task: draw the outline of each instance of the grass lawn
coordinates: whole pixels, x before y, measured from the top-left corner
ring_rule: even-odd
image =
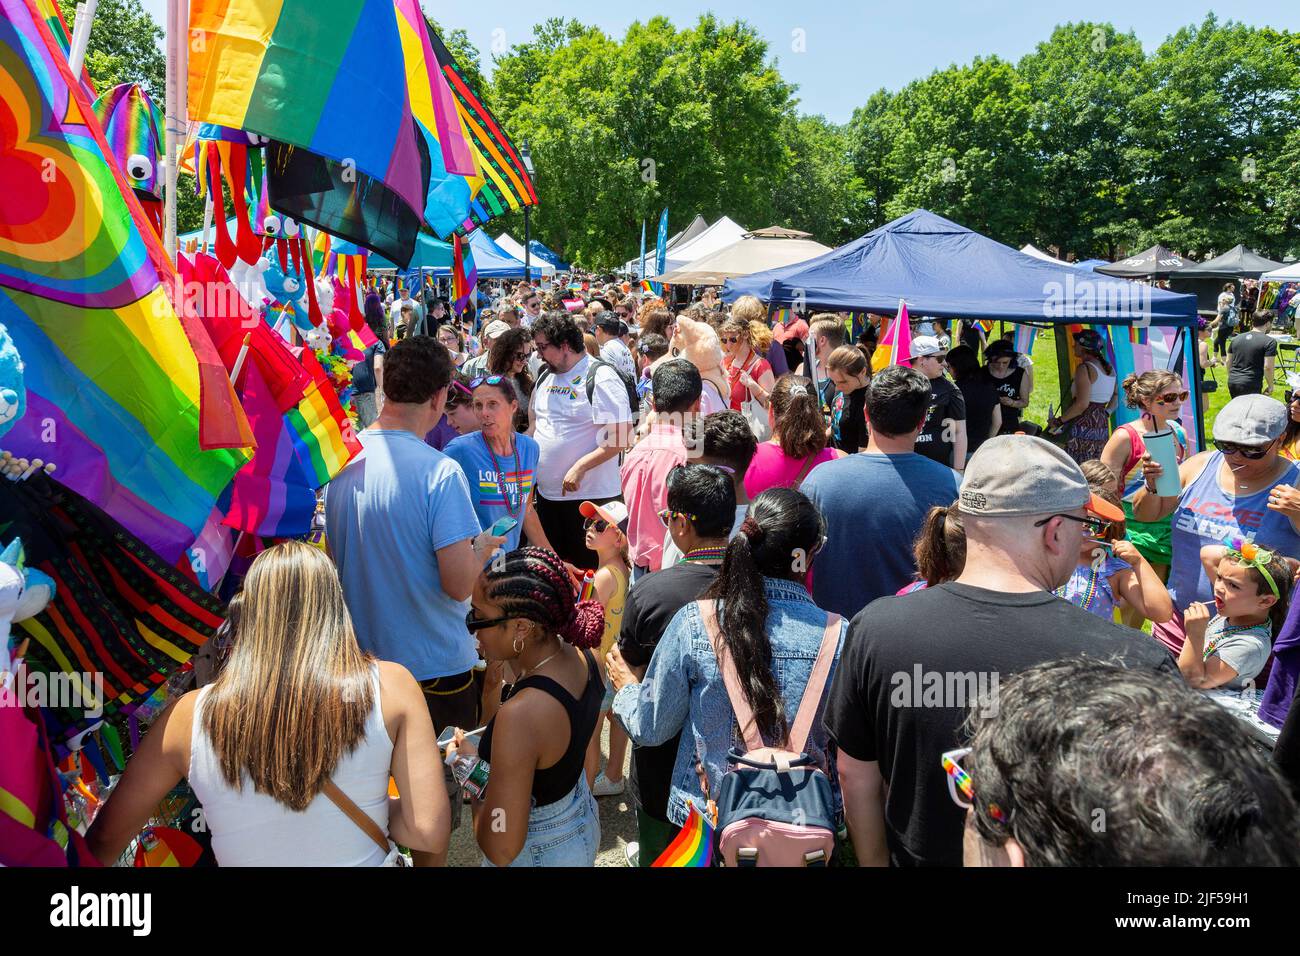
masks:
[[[1046,423],[1049,404],[1060,410],[1059,376],[1056,355],[1056,338],[1053,330],[1045,330],[1036,336],[1032,355],[1034,362],[1034,389],[1029,406],[1024,416],[1040,425]],[[1226,384],[1226,368],[1219,367],[1213,370],[1218,382],[1218,390],[1204,395],[1206,410],[1205,432],[1208,442],[1215,416],[1230,399]],[[1281,402],[1283,396],[1283,389],[1275,385],[1270,394]],[[995,335],[1001,334],[1000,328],[995,327]]]

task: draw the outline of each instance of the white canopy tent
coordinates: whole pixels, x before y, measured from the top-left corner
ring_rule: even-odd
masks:
[[[1058,264],[1062,261],[1030,244],[1025,244],[1019,251],[1040,260]]]
[[[525,259],[525,250],[523,245],[519,243],[508,234],[504,232],[494,240],[500,248],[512,257],[522,261]]]
[[[720,285],[730,278],[737,278],[768,270],[806,261],[831,251],[831,249],[812,239],[809,233],[778,227],[771,227],[746,234],[739,240],[661,276],[659,280],[669,284],[700,285]]]
[[[740,240],[748,231],[725,215],[693,239],[681,243],[667,253],[664,273],[674,272],[697,260],[714,253]],[[648,253],[646,267],[646,277],[655,277],[658,273]]]
[[[1261,274],[1259,281],[1262,283],[1267,282],[1295,282],[1300,281],[1300,261],[1286,265],[1269,272]]]
[[[676,257],[676,250],[693,241],[711,228],[698,213],[687,227],[670,237],[666,244],[667,259],[666,271],[674,268],[673,261]],[[645,265],[647,276],[654,276],[656,250],[653,243],[654,237],[651,233],[647,238],[650,243],[646,248]],[[623,272],[640,275],[641,261],[639,257],[630,260],[621,267]]]

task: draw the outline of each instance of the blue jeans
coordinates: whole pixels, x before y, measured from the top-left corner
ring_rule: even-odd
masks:
[[[527,838],[519,854],[508,866],[513,867],[593,867],[600,840],[600,826],[596,802],[589,789],[585,773],[581,773],[573,790],[556,802],[541,807],[533,806],[529,816]],[[482,865],[488,867],[495,865],[485,858]]]

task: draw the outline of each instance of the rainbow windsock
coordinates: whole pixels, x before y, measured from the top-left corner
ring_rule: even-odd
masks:
[[[872,373],[876,373],[892,365],[902,365],[910,367],[912,359],[911,346],[911,331],[909,314],[905,302],[900,299],[898,313],[879,342],[872,356]]]
[[[255,132],[353,167],[385,185],[416,213],[424,210],[425,190],[398,25],[398,15],[392,0],[195,0],[191,3],[188,108],[190,119]]]
[[[652,863],[652,867],[708,867],[711,862],[714,838],[713,828],[692,804],[685,824],[679,833],[659,857]]]
[[[207,333],[184,311],[178,315],[168,294],[175,272],[125,178],[106,157],[110,151],[85,93],[73,78],[64,55],[31,0],[0,0],[0,229],[0,315],[25,363],[28,411],[4,439],[14,455],[56,462],[58,480],[100,507],[171,564],[194,542],[234,472],[251,456],[252,433]]]

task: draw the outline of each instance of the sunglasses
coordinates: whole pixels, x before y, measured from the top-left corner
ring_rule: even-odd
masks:
[[[1173,392],[1162,394],[1155,399],[1157,403],[1168,405],[1181,403],[1187,400],[1189,396],[1189,392],[1185,390],[1180,392]]]
[[[1042,527],[1053,518],[1058,517],[1084,524],[1086,529],[1095,537],[1101,537],[1111,529],[1112,522],[1092,516],[1080,517],[1068,514],[1058,513],[1049,516],[1035,523],[1034,527]]]
[[[1267,454],[1273,443],[1261,447],[1257,446],[1244,446],[1233,443],[1214,440],[1213,444],[1218,451],[1225,455],[1237,455],[1248,460],[1260,460]]]
[[[526,361],[530,358],[531,354],[530,352],[518,352],[513,355],[512,360],[514,362]]]
[[[693,523],[699,519],[693,514],[676,511],[669,509],[663,509],[657,513],[659,518],[664,526],[668,527],[672,519],[680,517]]]
[[[474,619],[472,610],[466,613],[465,622],[468,631],[472,634],[484,629],[496,626],[506,622],[512,618],[504,616],[493,619]]]
[[[476,389],[481,385],[485,384],[494,386],[499,384],[507,377],[503,375],[497,374],[496,375],[478,376],[471,380],[469,384],[470,389]]]
[[[740,337],[720,337],[720,341],[724,344],[734,344],[740,341]]]
[[[609,528],[609,523],[603,519],[585,519],[583,525],[584,533],[594,529],[595,533],[602,534]]]
[[[969,809],[974,805],[975,793],[970,774],[958,763],[971,754],[971,748],[960,748],[944,753],[941,758],[941,764],[946,774],[950,797],[957,806],[963,809]],[[987,806],[989,815],[1000,822],[1006,822],[1006,816],[997,804],[991,803]]]

